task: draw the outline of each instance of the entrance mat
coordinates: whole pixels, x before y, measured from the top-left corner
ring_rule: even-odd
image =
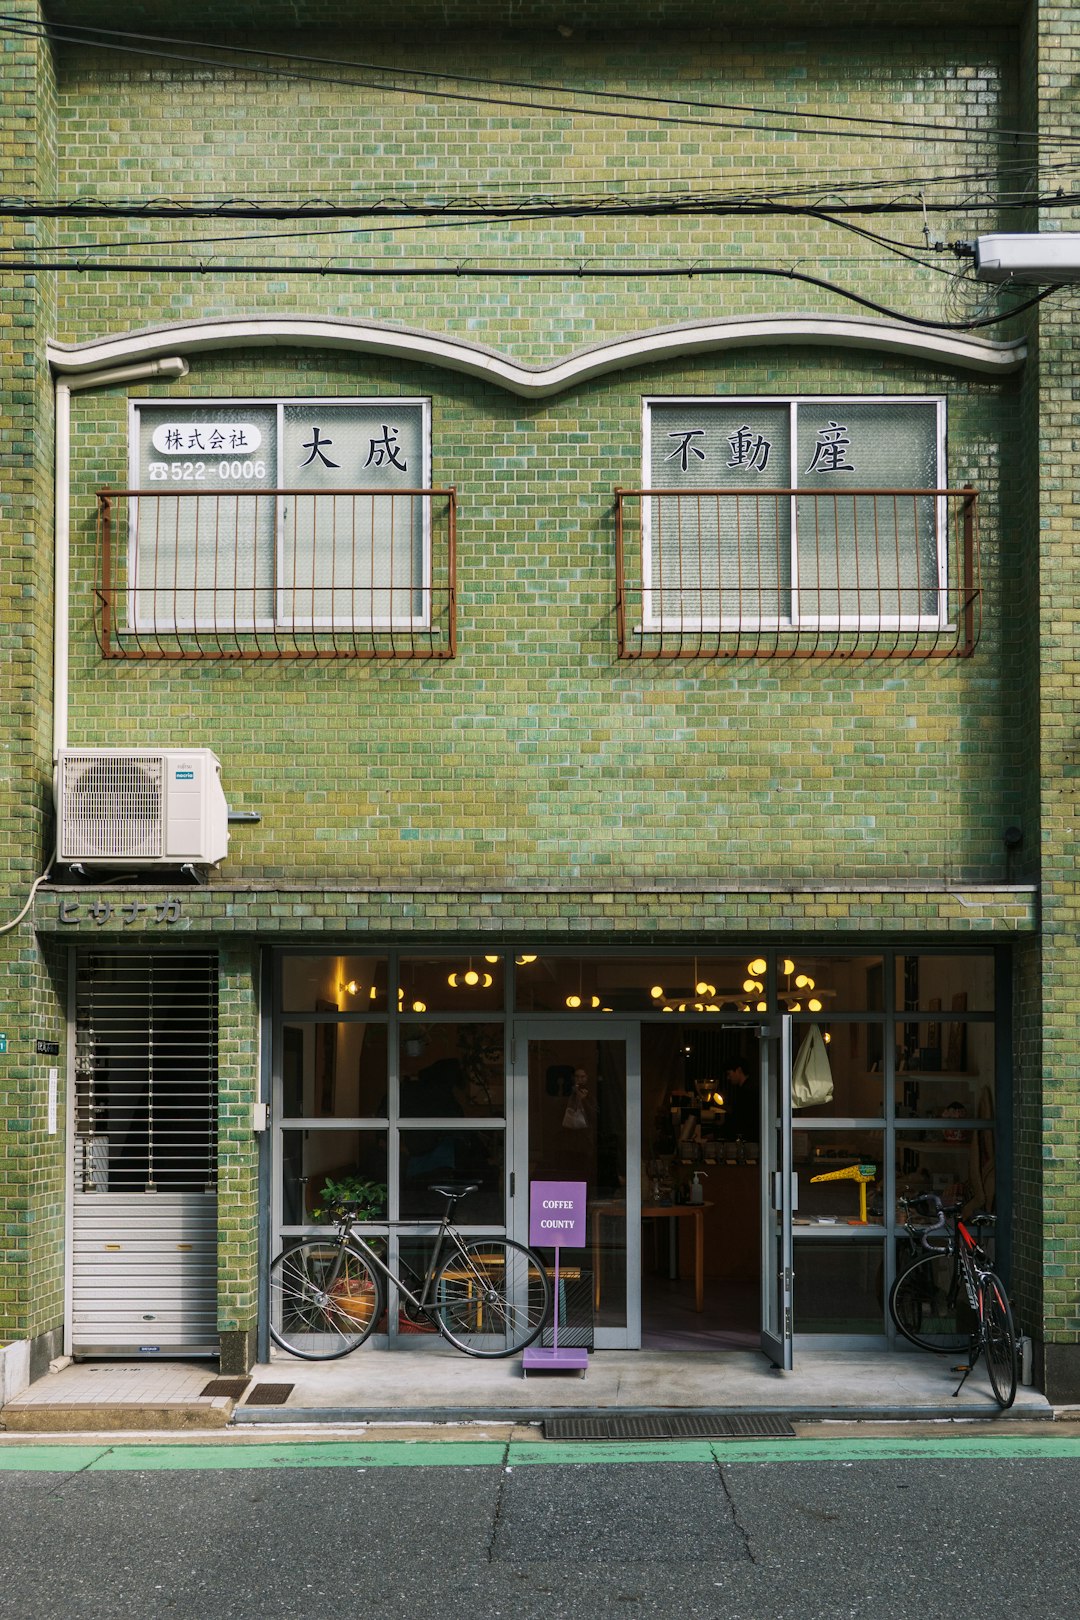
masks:
[[[281,1405],[285,1403],[295,1387],[293,1383],[263,1383],[255,1385],[248,1396],[245,1405]]]
[[[238,1399],[243,1394],[252,1380],[246,1377],[224,1377],[211,1380],[200,1392],[201,1397],[227,1397]]]
[[[795,1438],[795,1430],[786,1418],[770,1414],[727,1414],[671,1413],[662,1414],[562,1417],[544,1419],[544,1434],[546,1440],[579,1441],[663,1439],[753,1438]]]

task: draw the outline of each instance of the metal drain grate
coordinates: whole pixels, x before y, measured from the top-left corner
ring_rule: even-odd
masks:
[[[225,1377],[212,1380],[200,1391],[202,1397],[228,1397],[236,1399],[242,1396],[251,1381],[248,1377]]]
[[[293,1383],[264,1383],[255,1385],[248,1396],[245,1405],[280,1405],[285,1403],[295,1387]]]
[[[561,1417],[544,1420],[544,1438],[551,1440],[629,1440],[709,1438],[794,1438],[795,1432],[787,1418],[771,1414],[735,1414],[672,1413],[664,1414],[622,1415],[584,1417]]]

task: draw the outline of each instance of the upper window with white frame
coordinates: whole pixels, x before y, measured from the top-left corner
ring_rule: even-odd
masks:
[[[773,638],[825,631],[843,634],[889,631],[940,636],[950,622],[950,493],[945,488],[945,399],[938,397],[710,397],[646,398],[643,403],[643,489],[620,492],[620,558],[629,581],[632,563],[624,553],[630,498],[640,501],[640,615],[629,636],[760,631]],[[633,610],[631,590],[624,605]]]
[[[98,496],[111,527],[104,550],[108,574],[111,642],[145,644],[173,634],[212,656],[243,656],[247,637],[258,652],[334,655],[352,650],[347,632],[396,638],[396,650],[407,653],[417,640],[430,655],[433,627],[452,596],[453,490],[431,490],[431,402],[421,398],[341,399],[130,401],[130,489]]]

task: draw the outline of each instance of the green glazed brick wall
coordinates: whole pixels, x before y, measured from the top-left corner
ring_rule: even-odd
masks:
[[[875,30],[866,26],[797,38],[750,28],[713,42],[690,42],[678,31],[565,41],[554,31],[529,39],[525,71],[519,45],[454,36],[378,45],[359,32],[339,65],[280,63],[298,82],[248,70],[230,57],[220,67],[60,48],[60,174],[64,195],[83,198],[233,196],[239,191],[306,198],[499,197],[501,187],[596,196],[640,194],[656,187],[741,192],[749,171],[760,185],[800,194],[860,196],[881,170],[903,168],[916,192],[936,175],[994,170],[1017,155],[1000,131],[1016,127],[1015,36],[1007,28]],[[385,271],[416,264],[444,269],[499,260],[532,266],[614,263],[630,269],[716,264],[806,270],[920,318],[962,316],[951,259],[926,270],[825,221],[792,217],[605,218],[582,217],[483,225],[376,221],[356,237],[339,222],[281,225],[243,248],[281,273],[214,275],[215,253],[228,257],[237,221],[64,222],[61,238],[88,250],[119,235],[162,270],[132,278],[88,271],[64,278],[60,338],[71,340],[165,320],[246,312],[359,315],[457,333],[504,347],[524,363],[631,330],[720,315],[855,310],[829,291],[758,275],[603,282],[410,277],[335,279],[289,274],[290,264],[332,268],[343,252]],[[538,91],[517,91],[510,106],[441,97],[390,91],[348,62],[401,62],[414,71],[544,83],[653,98],[634,107],[651,118],[601,116],[610,102],[581,113]],[[922,219],[867,215],[856,223],[919,246]],[[973,203],[962,213],[965,234],[995,227],[997,216]],[[826,113],[845,121],[825,128],[802,115],[795,131],[774,113]],[[176,258],[205,265],[203,273],[170,275],[167,264]],[[296,39],[272,36],[259,43],[296,51]],[[890,128],[898,118],[917,121],[918,130]],[[733,116],[725,104],[763,109]],[[956,235],[947,215],[940,233]]]
[[[0,922],[15,918],[46,858],[51,742],[51,611],[52,403],[43,345],[56,326],[56,282],[48,276],[5,274],[0,307],[0,689],[5,713],[0,735]],[[7,1051],[0,1055],[0,1341],[43,1333],[60,1323],[63,1313],[63,990],[27,923],[0,935],[0,1029],[7,1037]],[[20,35],[0,39],[0,161],[7,191],[51,192],[56,185],[55,85],[50,54],[40,42]],[[45,223],[0,221],[0,246],[23,251],[49,245],[52,229]],[[53,1064],[60,1068],[59,1132],[47,1133],[47,1072]],[[60,1040],[60,1058],[35,1056],[36,1039]],[[11,14],[32,21],[39,16],[38,6],[17,0]]]
[[[0,1055],[3,1079],[0,1088],[0,1343],[46,1332],[63,1321],[66,1106],[66,951],[55,941],[35,941],[29,922],[18,931],[16,948],[8,948],[4,969],[7,1052]],[[56,1134],[48,1132],[48,1074],[51,1067],[58,1069]],[[58,1043],[59,1055],[37,1055],[34,1044],[39,1039]]]
[[[722,887],[727,881],[1002,880],[1006,875],[1002,828],[1017,816],[1020,782],[1014,767],[1015,691],[1001,618],[1018,559],[1000,540],[1001,467],[1008,462],[1011,387],[928,372],[880,357],[734,356],[627,372],[538,404],[429,368],[320,355],[256,351],[247,357],[202,357],[170,396],[423,393],[433,397],[434,482],[458,485],[459,656],[449,663],[164,666],[102,661],[92,634],[95,488],[124,480],[127,402],[119,390],[73,400],[74,534],[71,743],[81,745],[204,745],[217,751],[230,804],[260,813],[262,824],[236,831],[221,879],[477,883],[689,881]],[[777,392],[941,392],[950,396],[950,480],[982,491],[986,605],[983,641],[974,659],[907,663],[619,663],[615,648],[613,488],[640,480],[641,394]]]
[[[428,940],[448,946],[489,934],[512,945],[526,942],[676,946],[695,936],[761,946],[764,935],[824,944],[834,935],[873,937],[891,942],[958,937],[959,949],[1035,934],[1038,924],[1037,895],[1033,888],[859,889],[733,887],[725,892],[643,884],[631,890],[600,891],[594,888],[525,887],[449,892],[443,884],[422,890],[379,885],[363,888],[256,883],[233,889],[224,884],[190,888],[52,887],[40,891],[34,911],[38,931],[78,945],[95,936],[145,936],[156,942],[255,936],[264,943],[283,943],[306,936],[308,945],[364,936],[369,941]]]
[[[1076,722],[1080,637],[1074,609],[1080,582],[1076,542],[1080,477],[1080,413],[1076,384],[1075,314],[1067,301],[1050,300],[1039,309],[1038,414],[1031,425],[1042,449],[1039,495],[1040,688],[1042,721],[1040,734],[1041,844],[1043,928],[1042,1028],[1042,1180],[1043,1192],[1042,1267],[1045,1278],[1045,1331],[1064,1366],[1067,1346],[1073,1390],[1080,1388],[1080,1329],[1080,1091],[1078,1087],[1077,998],[1080,993],[1080,899],[1077,892],[1076,821],[1078,808]],[[1041,120],[1051,136],[1075,130],[1076,85],[1080,64],[1080,40],[1073,6],[1042,4],[1038,8],[1038,76]],[[1076,208],[1039,221],[1040,228],[1077,229],[1080,219]]]
[[[225,1334],[251,1330],[257,1314],[258,1243],[258,1141],[252,1130],[252,1109],[259,1087],[259,1049],[257,951],[250,942],[239,941],[222,949],[219,956],[219,1007],[218,1230],[219,1236],[218,1327]]]
[[[882,877],[994,879],[1005,875],[1001,828],[1016,812],[1019,785],[1010,756],[1017,703],[998,614],[1015,587],[1019,558],[1001,539],[1014,454],[1010,438],[1016,386],[864,354],[791,349],[640,368],[535,404],[432,368],[297,352],[196,357],[190,378],[156,396],[422,393],[433,398],[434,481],[459,486],[460,657],[450,666],[186,669],[102,666],[90,633],[93,489],[126,478],[126,419],[119,389],[74,401],[76,484],[72,741],[206,743],[220,753],[230,800],[264,817],[235,841],[229,876],[467,882],[675,879]],[[917,666],[631,666],[614,660],[612,489],[640,481],[642,393],[945,392],[951,401],[949,482],[979,487],[988,596],[984,641],[976,660]],[[328,67],[300,86],[225,68],[219,72],[62,49],[60,175],[68,195],[103,196],[237,188],[314,194],[529,183],[539,188],[714,182],[752,162],[769,181],[819,175],[851,180],[869,163],[896,162],[894,144],[812,133],[796,140],[747,126],[694,129],[413,98],[334,84]],[[258,312],[357,315],[463,336],[539,364],[606,337],[692,318],[848,308],[820,290],[752,277],[590,283],[395,279],[347,284],[286,274],[287,242],[270,243],[283,273],[234,281],[208,274],[62,277],[58,335],[74,341],[163,320]],[[571,84],[887,118],[912,113],[931,129],[901,149],[914,168],[1000,160],[996,130],[1015,116],[1012,34],[987,31],[830,33],[805,52],[754,31],[694,49],[677,36],[530,43],[529,74]],[[806,264],[892,306],[952,312],[953,280],[912,266],[821,223],[752,218],[599,220],[369,233],[365,246],[381,265],[500,253],[535,264],[560,259]],[[234,231],[213,223],[133,222],[127,234],[162,259]],[[475,41],[411,49],[410,66],[478,72]],[[485,75],[520,76],[520,53],[496,42],[483,55]],[[304,236],[304,251],[318,262],[341,244]],[[84,223],[62,229],[89,250],[101,229]]]

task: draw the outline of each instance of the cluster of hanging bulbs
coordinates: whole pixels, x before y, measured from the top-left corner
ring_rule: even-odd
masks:
[[[795,973],[795,963],[790,959],[785,959],[781,964],[781,972],[788,982],[788,989],[781,993],[787,1001],[787,1010],[792,1013],[803,1011],[802,1000],[806,1001],[805,1010],[816,1013],[823,1010],[823,1004],[820,998],[813,994],[816,988],[815,979],[804,973]],[[792,978],[794,982],[794,995],[791,989]]]
[[[780,975],[788,981],[788,987],[779,993],[789,1012],[797,1013],[804,1010],[815,1013],[823,1010],[822,1000],[812,993],[816,990],[815,980],[809,975],[796,972],[796,963],[786,957],[780,964]],[[698,975],[696,960],[694,966],[694,1000],[673,1001],[667,998],[662,984],[653,985],[650,990],[652,1001],[661,1003],[661,1010],[666,1013],[695,1011],[701,1013],[717,1013],[725,1009],[716,1001],[716,986]],[[757,957],[748,962],[741,989],[747,1000],[737,1005],[741,1012],[768,1012],[768,1002],[764,998],[767,963],[764,958]],[[790,989],[793,979],[795,990]]]
[[[475,968],[471,957],[466,970],[454,969],[447,977],[447,984],[454,989],[489,989],[495,980],[489,966],[479,970]],[[523,954],[515,955],[515,963],[519,966],[529,965],[537,960],[536,954]],[[497,954],[484,955],[484,963],[494,967],[500,963],[501,957]]]

